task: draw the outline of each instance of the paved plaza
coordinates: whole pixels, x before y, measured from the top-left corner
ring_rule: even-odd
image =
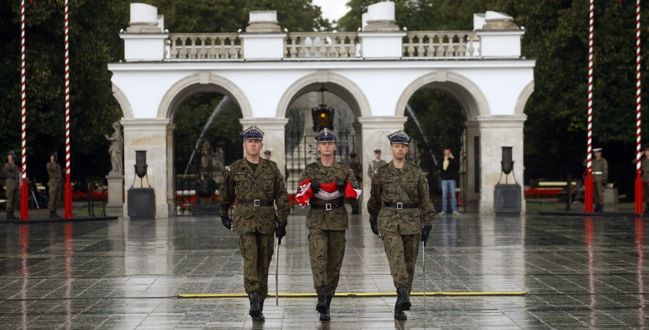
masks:
[[[598,328],[642,327],[649,322],[645,304],[647,276],[645,263],[647,220],[627,218],[546,217],[531,215],[519,218],[497,218],[463,214],[458,217],[436,217],[430,241],[426,249],[426,277],[423,281],[421,257],[417,266],[414,291],[526,291],[528,295],[519,297],[414,297],[408,322],[393,321],[394,297],[366,298],[333,298],[331,323],[320,323],[315,308],[315,298],[280,298],[278,307],[270,297],[265,306],[266,323],[254,325],[247,314],[248,302],[246,298],[178,299],[180,293],[242,293],[242,263],[235,234],[224,229],[217,219],[182,217],[160,220],[131,221],[127,220],[25,225],[0,224],[0,234],[5,241],[0,247],[0,329],[167,329],[200,328],[329,329],[540,328],[568,329],[585,327]],[[366,217],[352,216],[338,292],[394,291],[381,241],[372,235]],[[279,292],[313,292],[303,216],[290,216],[287,238],[281,248],[279,260]],[[274,258],[269,287],[274,294]]]

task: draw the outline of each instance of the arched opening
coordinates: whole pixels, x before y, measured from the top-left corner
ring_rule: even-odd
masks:
[[[337,143],[336,160],[345,163],[351,163],[354,152],[362,167],[363,158],[361,132],[361,126],[357,119],[361,113],[359,103],[352,93],[340,84],[329,81],[311,81],[296,89],[288,101],[284,114],[288,121],[285,132],[285,155],[287,190],[291,193],[296,191],[300,175],[308,164],[317,160],[316,142],[315,138],[323,124],[330,123],[334,133],[337,137]]]
[[[225,166],[242,157],[242,150],[239,140],[241,125],[239,121],[243,116],[239,103],[228,91],[215,84],[198,84],[185,87],[170,103],[169,115],[172,123],[173,133],[168,147],[172,153],[173,178],[170,183],[174,192],[175,212],[177,216],[188,215],[198,216],[218,214],[219,190],[223,183]]]
[[[458,164],[457,173],[455,177],[457,202],[460,211],[477,211],[480,198],[480,134],[477,120],[478,116],[489,113],[484,99],[475,87],[463,77],[455,74],[443,72],[435,72],[417,80],[408,87],[400,99],[397,114],[401,111],[408,119],[405,125],[406,132],[413,137],[414,141],[410,155],[411,159],[417,163],[428,173],[429,187],[436,209],[441,210],[442,198],[441,178],[440,173],[444,163],[443,149],[449,148]]]

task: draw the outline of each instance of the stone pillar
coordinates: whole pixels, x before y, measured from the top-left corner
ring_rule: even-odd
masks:
[[[362,127],[362,149],[363,153],[358,156],[362,157],[363,169],[363,199],[362,208],[364,213],[366,213],[366,206],[370,196],[371,181],[367,174],[370,162],[374,159],[374,155],[373,150],[378,148],[382,150],[382,159],[389,161],[392,159],[389,142],[386,136],[391,133],[404,128],[404,125],[407,119],[405,116],[401,117],[384,116],[386,117],[377,116],[375,117],[359,117],[358,120]]]
[[[368,11],[363,16],[363,31],[358,34],[361,42],[362,56],[368,59],[396,59],[401,58],[403,53],[402,46],[402,40],[406,33],[400,32],[395,17],[395,8],[393,2],[380,2],[368,6]]]
[[[165,57],[166,42],[168,35],[164,28],[164,18],[157,15],[157,8],[148,4],[138,3],[132,3],[130,6],[130,20],[128,28],[124,31],[120,33],[120,38],[124,40],[124,60],[128,62],[133,61],[162,61]]]
[[[124,217],[128,218],[128,190],[131,186],[140,187],[140,179],[136,177],[134,169],[135,161],[135,150],[147,150],[147,169],[148,182],[155,191],[156,218],[167,218],[170,213],[170,208],[173,204],[169,199],[169,189],[173,189],[173,181],[169,182],[174,166],[170,166],[172,159],[169,159],[169,143],[170,121],[166,119],[149,118],[151,119],[123,119],[121,123],[124,129],[124,168],[125,190]],[[141,182],[147,187],[147,177]]]
[[[108,185],[108,200],[106,206],[106,210],[107,214],[112,215],[116,215],[120,216],[123,214],[124,198],[124,177],[122,173],[116,172],[111,171],[106,177]]]
[[[249,24],[246,28],[246,33],[239,34],[243,44],[243,56],[245,60],[278,60],[283,58],[284,54],[284,40],[288,34],[282,33],[279,25],[277,21],[277,11],[251,11],[249,14]]]
[[[502,151],[501,147],[506,146],[512,146],[514,166],[513,174],[517,183],[523,186],[524,164],[523,157],[524,153],[523,132],[526,115],[496,115],[494,116],[479,116],[478,119],[480,130],[480,158],[481,176],[480,213],[487,215],[494,214],[494,187],[498,183],[501,172],[501,163]],[[525,212],[525,207],[524,192],[521,197],[522,205],[522,212]],[[513,182],[511,173],[509,177],[509,183]],[[504,184],[504,173],[501,180]]]
[[[264,148],[271,148],[272,152],[271,160],[275,162],[285,178],[285,127],[288,122],[288,118],[243,118],[239,120],[244,129],[254,124],[257,127],[264,132]]]
[[[465,137],[466,141],[466,155],[462,155],[466,157],[466,172],[464,177],[466,181],[462,188],[466,190],[464,195],[466,199],[466,202],[476,203],[476,206],[480,198],[479,187],[480,187],[479,180],[479,175],[476,175],[476,171],[479,170],[479,165],[480,159],[479,154],[476,158],[476,152],[480,151],[480,146],[476,144],[476,137],[479,138],[480,134],[479,122],[475,121],[468,121],[466,125],[466,133]]]

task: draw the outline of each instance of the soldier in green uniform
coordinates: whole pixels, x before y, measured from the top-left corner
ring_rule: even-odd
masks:
[[[352,171],[348,165],[335,161],[336,137],[330,130],[324,128],[317,137],[317,150],[320,157],[319,161],[309,164],[301,176],[298,196],[302,196],[309,191],[312,196],[308,202],[310,206],[306,220],[308,231],[308,245],[314,284],[317,294],[317,301],[316,310],[320,313],[319,320],[324,321],[330,321],[330,305],[338,284],[340,272],[345,250],[345,235],[348,224],[348,215],[344,205],[344,197],[357,198],[360,194],[359,186]],[[355,196],[350,196],[345,192],[350,189],[355,192]]]
[[[594,211],[599,212],[603,211],[604,197],[604,189],[607,183],[608,177],[608,164],[605,158],[602,157],[602,148],[594,148],[593,151],[594,155],[594,159],[592,161],[591,167],[594,186],[594,199],[595,207]]]
[[[412,289],[413,278],[420,240],[426,242],[429,236],[435,211],[429,196],[426,174],[416,165],[405,160],[409,147],[410,138],[404,131],[398,131],[388,136],[390,141],[393,160],[379,168],[372,182],[371,194],[368,204],[371,228],[374,233],[383,239],[385,251],[397,293],[397,298],[394,311],[395,320],[406,320],[408,316],[403,312],[410,309],[411,304],[409,295]]]
[[[13,212],[16,207],[19,194],[19,170],[15,162],[15,154],[11,150],[7,155],[7,163],[5,163],[2,172],[2,176],[5,180],[6,204],[6,220],[15,220],[16,218],[13,213]]]
[[[386,164],[385,160],[381,159],[381,153],[382,153],[381,149],[378,148],[374,150],[375,159],[371,161],[368,167],[368,176],[371,180],[372,179],[382,165]]]
[[[644,214],[645,216],[649,214],[649,146],[646,146],[644,152],[644,156],[641,160],[641,166],[643,186],[644,202]]]
[[[57,209],[60,204],[61,194],[61,185],[63,178],[61,169],[57,161],[57,152],[50,153],[50,161],[47,163],[46,168],[48,175],[49,181],[48,179],[49,200],[48,198],[49,217],[53,219],[61,217],[56,214]]]
[[[263,147],[263,132],[253,126],[242,132],[245,155],[243,159],[235,161],[226,173],[222,191],[221,212],[221,219],[224,226],[228,229],[234,230],[239,236],[239,246],[244,262],[244,286],[250,301],[250,308],[249,313],[254,321],[264,321],[263,306],[268,293],[268,276],[270,264],[274,250],[274,242],[273,233],[277,237],[279,245],[286,234],[287,217],[290,211],[288,204],[288,198],[283,177],[275,162],[260,158],[260,152]],[[234,221],[227,214],[232,208]]]
[[[356,180],[361,187],[362,185],[362,165],[358,159],[357,154],[353,151],[350,155],[350,160],[349,165],[354,175]],[[352,207],[352,214],[360,214],[359,203],[358,199],[351,199],[350,203]]]

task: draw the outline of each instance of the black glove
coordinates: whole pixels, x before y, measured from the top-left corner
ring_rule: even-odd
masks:
[[[376,235],[379,236],[379,233],[378,224],[376,219],[370,218],[370,224],[372,232]]]
[[[320,184],[317,180],[313,180],[312,182],[311,180],[311,189],[314,194],[319,190]]]
[[[278,224],[275,235],[278,240],[278,244],[281,244],[282,239],[286,234],[286,225]]]
[[[221,220],[224,227],[225,227],[229,230],[231,230],[232,220],[228,217],[230,216],[225,215],[223,216],[221,216]]]
[[[346,186],[344,181],[340,180],[336,182],[336,185],[339,192],[344,195],[345,186]]]
[[[424,246],[426,244],[429,237],[432,226],[428,225],[427,225],[423,227],[421,237],[421,241],[424,242]]]

